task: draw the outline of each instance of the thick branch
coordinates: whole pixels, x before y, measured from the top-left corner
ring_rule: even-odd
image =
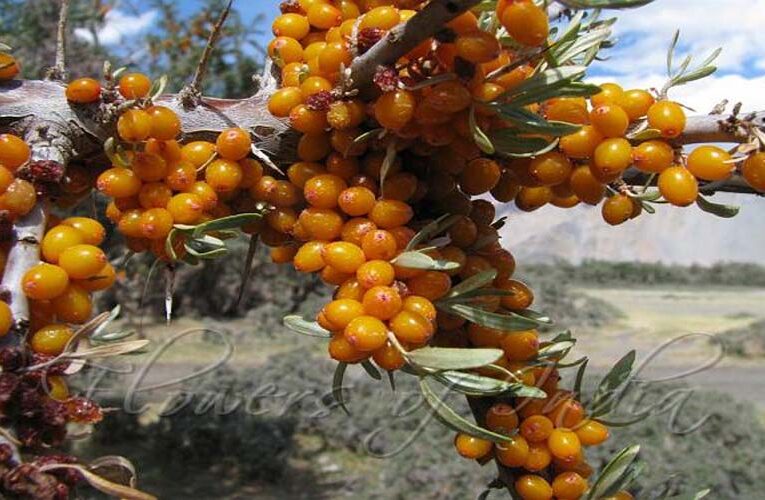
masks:
[[[351,68],[352,87],[362,90],[368,89],[379,66],[392,64],[416,47],[425,40],[442,30],[447,23],[479,3],[481,0],[432,0],[427,6],[408,21],[392,29],[388,34],[365,53],[354,61]]]
[[[725,180],[713,182],[708,182],[701,185],[699,189],[702,194],[713,194],[717,192],[721,192],[762,195],[764,194],[754,190],[739,174],[735,174]],[[635,186],[656,185],[657,177],[634,168],[630,168],[623,174],[623,179],[628,185]]]
[[[683,134],[674,141],[681,145],[703,143],[742,143],[747,141],[749,136],[747,128],[738,121],[729,119],[729,115],[716,115],[699,115],[689,117]],[[759,111],[745,118],[744,123],[752,125],[761,129],[765,128],[765,111]]]

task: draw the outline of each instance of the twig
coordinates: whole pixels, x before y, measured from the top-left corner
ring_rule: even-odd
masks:
[[[379,66],[393,64],[400,58],[412,50],[425,40],[442,30],[447,23],[479,3],[481,0],[432,0],[425,8],[406,22],[394,28],[366,52],[355,60],[350,69],[351,79],[354,88],[358,89],[363,93],[369,92],[375,74]]]
[[[197,67],[191,83],[182,89],[180,96],[182,101],[185,106],[194,107],[199,105],[201,101],[202,84],[206,74],[210,58],[216,44],[219,39],[225,22],[230,12],[233,0],[229,0],[221,13],[211,32]]]
[[[67,30],[67,25],[69,13],[69,0],[61,0],[58,24],[57,29],[57,40],[55,60],[55,64],[46,71],[46,79],[64,81],[68,80],[68,73],[66,69],[66,52]]]

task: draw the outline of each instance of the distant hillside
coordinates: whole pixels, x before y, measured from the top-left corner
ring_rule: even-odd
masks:
[[[655,215],[643,214],[637,219],[616,227],[609,226],[602,221],[599,208],[584,206],[566,210],[548,206],[532,213],[521,213],[511,204],[498,209],[498,215],[508,215],[508,222],[502,230],[504,240],[520,262],[535,263],[547,263],[562,259],[574,263],[589,259],[616,261],[662,262],[669,264],[690,264],[709,265],[723,261],[765,264],[765,198],[736,195],[716,195],[713,201],[741,205],[741,212],[734,219],[722,219],[706,213],[694,207],[683,209],[660,206]]]

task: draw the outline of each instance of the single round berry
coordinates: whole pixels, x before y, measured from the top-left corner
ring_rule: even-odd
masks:
[[[107,258],[102,250],[94,245],[82,244],[68,247],[59,255],[58,264],[68,274],[71,279],[86,279],[98,273],[104,266],[107,262]]]
[[[502,24],[513,39],[521,44],[529,46],[539,46],[545,43],[549,34],[549,19],[547,13],[530,0],[511,1],[504,9],[500,11],[498,6],[498,16]]]
[[[360,351],[367,352],[376,350],[384,346],[387,341],[387,328],[385,324],[376,317],[366,315],[357,317],[348,323],[344,330],[344,336],[348,342]]]
[[[70,82],[67,86],[65,94],[68,101],[81,104],[96,102],[100,99],[101,93],[101,85],[97,80],[90,78],[80,78]]]
[[[28,161],[31,154],[31,150],[24,140],[12,134],[0,134],[0,164],[11,171],[15,171],[20,166]]]
[[[744,178],[749,185],[758,191],[765,192],[765,153],[761,152],[757,152],[749,156],[744,162],[741,168],[741,171]]]
[[[602,217],[607,223],[613,226],[619,225],[630,219],[633,213],[635,201],[625,194],[618,194],[608,198],[603,204],[602,209]]]
[[[64,322],[74,324],[84,324],[91,316],[93,307],[89,292],[76,284],[70,283],[66,290],[59,296],[51,300],[52,305],[58,320]]]
[[[470,459],[479,459],[489,454],[493,448],[493,443],[487,440],[468,435],[468,434],[461,433],[456,436],[454,444],[457,451],[462,457]]]
[[[118,88],[121,95],[127,99],[140,99],[148,96],[151,86],[151,80],[146,75],[139,73],[127,73],[120,77]]]
[[[686,123],[686,116],[684,110],[679,104],[669,101],[658,101],[651,106],[647,113],[649,128],[658,129],[664,138],[674,138],[680,135],[684,131]]]
[[[518,494],[524,500],[548,500],[552,499],[554,494],[553,489],[547,481],[543,477],[536,475],[523,475],[516,480],[515,485],[515,489]]]
[[[698,196],[699,189],[697,180],[689,170],[684,167],[675,165],[666,169],[659,175],[657,184],[660,192],[665,199],[674,206],[687,206],[695,202]]]
[[[686,164],[687,168],[696,178],[709,181],[717,181],[727,179],[732,173],[735,167],[731,162],[732,157],[729,153],[720,147],[709,145],[705,145],[696,148],[689,154]]]
[[[37,353],[52,356],[56,356],[61,354],[74,333],[69,327],[63,324],[53,324],[44,327],[35,332],[30,339],[30,345],[33,351]]]
[[[66,271],[62,268],[58,266],[45,263],[41,263],[31,267],[24,275],[22,279],[22,288],[26,296],[32,299],[39,300],[47,300],[52,299],[62,294],[66,289],[69,283],[69,277]]]
[[[219,156],[226,160],[237,161],[242,159],[249,155],[251,151],[252,141],[249,133],[241,128],[230,128],[222,131],[218,136],[216,142],[216,150]]]

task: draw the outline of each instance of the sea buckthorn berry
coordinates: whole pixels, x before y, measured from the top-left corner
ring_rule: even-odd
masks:
[[[0,164],[13,172],[20,166],[29,160],[31,153],[29,146],[20,138],[12,134],[0,134]]]
[[[313,110],[306,105],[300,104],[292,109],[289,115],[291,126],[296,130],[305,134],[322,134],[328,127],[326,112]]]
[[[141,230],[144,237],[151,240],[165,239],[172,229],[174,221],[173,217],[169,211],[164,208],[152,208],[145,211],[141,216]]]
[[[650,140],[644,142],[633,148],[632,156],[635,167],[645,172],[656,173],[660,173],[671,165],[675,156],[673,148],[666,142],[659,140]]]
[[[138,238],[143,239],[143,234],[141,224],[142,211],[137,209],[131,209],[125,211],[118,222],[118,230],[121,234],[130,238]]]
[[[302,161],[309,162],[316,162],[320,161],[326,157],[332,152],[332,148],[328,134],[304,134],[298,142],[298,156]]]
[[[94,275],[100,271],[107,262],[107,258],[101,249],[93,245],[83,244],[79,244],[67,248],[59,255],[58,264],[68,275],[71,279],[86,279]]]
[[[330,106],[327,116],[328,123],[334,129],[343,130],[357,127],[362,124],[366,116],[365,107],[360,101],[334,101]]]
[[[605,83],[601,85],[600,84],[601,92],[590,97],[591,102],[594,107],[610,103],[616,103],[620,100],[624,93],[623,88],[617,84],[613,83]]]
[[[765,153],[758,152],[749,156],[744,162],[741,168],[742,175],[747,183],[753,188],[758,191],[765,192]]]
[[[581,403],[570,397],[568,397],[557,403],[551,411],[547,415],[553,422],[556,427],[560,427],[572,430],[577,428],[584,418],[584,409]]]
[[[376,286],[366,291],[363,296],[362,303],[367,314],[382,320],[387,320],[393,318],[402,308],[402,300],[400,295],[396,289],[388,286]]]
[[[64,401],[68,399],[70,394],[64,376],[48,376],[45,381],[47,385],[46,389],[49,397],[54,400],[59,401]]]
[[[539,46],[545,43],[549,34],[549,21],[547,13],[530,0],[522,0],[520,1],[512,1],[501,11],[498,10],[498,17],[510,36],[516,41],[524,45],[531,46]]]
[[[303,189],[307,181],[316,176],[326,173],[323,165],[319,163],[308,162],[303,161],[292,164],[287,171],[287,176],[292,184],[298,188]]]
[[[10,80],[14,78],[20,73],[21,69],[19,64],[14,57],[9,54],[5,53],[0,53],[0,81],[5,81]]]
[[[12,313],[8,304],[4,301],[0,301],[0,337],[7,335],[11,328],[13,324],[13,320]]]
[[[650,108],[655,102],[654,97],[647,91],[640,89],[626,90],[617,100],[617,104],[626,112],[631,122],[633,122],[645,116]]]
[[[111,287],[116,282],[116,273],[114,267],[107,263],[98,273],[85,280],[76,280],[75,283],[81,288],[90,292],[104,290]]]
[[[592,173],[591,168],[587,165],[581,165],[574,169],[569,180],[569,185],[573,193],[583,202],[592,205],[598,205],[605,195],[605,185],[598,180]]]
[[[457,56],[471,63],[486,63],[496,59],[499,55],[501,48],[498,40],[494,35],[484,31],[478,30],[458,36],[455,42]]]
[[[734,165],[730,162],[731,156],[728,152],[723,149],[716,146],[705,145],[696,148],[688,156],[686,164],[687,168],[696,178],[711,181],[716,181],[728,178],[734,170]]]
[[[377,184],[371,177],[364,175],[359,175],[360,167],[358,159],[351,157],[346,158],[336,152],[330,154],[325,163],[327,172],[342,178],[352,186],[358,186],[365,187],[371,191],[377,192]]]
[[[614,496],[604,497],[603,500],[634,500],[634,498],[632,494],[631,494],[627,491],[622,490],[622,491],[617,492]]]
[[[331,357],[333,359],[340,362],[351,363],[357,363],[367,358],[368,354],[357,349],[345,338],[343,334],[338,334],[333,336],[328,345],[328,350]]]
[[[98,101],[101,95],[101,86],[99,82],[92,78],[79,78],[72,81],[67,85],[65,94],[68,101],[76,103],[90,103]]]
[[[608,103],[595,107],[590,114],[590,120],[592,124],[604,137],[609,138],[621,137],[625,134],[629,124],[629,118],[626,112],[622,108],[615,104]]]
[[[41,245],[42,254],[46,261],[53,264],[57,263],[60,255],[65,249],[80,244],[85,243],[85,235],[80,231],[73,227],[66,225],[58,225],[46,232]]]
[[[146,209],[151,208],[164,208],[172,197],[173,195],[171,188],[164,183],[160,182],[151,182],[142,185],[141,189],[138,194],[138,199],[141,207]]]
[[[409,123],[413,116],[416,104],[416,100],[411,92],[402,89],[386,93],[379,97],[375,103],[374,108],[375,119],[385,128],[393,130],[397,130],[402,128]]]
[[[300,43],[295,39],[290,37],[280,36],[272,40],[269,44],[267,49],[269,56],[278,67],[283,67],[288,64],[296,62],[302,62],[303,58],[303,49]]]
[[[139,73],[127,73],[120,77],[118,88],[119,92],[125,99],[140,99],[148,96],[151,86],[151,80],[146,75]]]
[[[323,249],[322,256],[326,264],[330,265],[342,272],[349,273],[355,273],[358,269],[366,260],[363,252],[361,248],[351,243],[341,241],[327,244]]]
[[[480,273],[491,270],[491,265],[487,259],[483,257],[475,255],[468,255],[465,260],[464,264],[463,264],[459,273],[460,278],[463,280]],[[497,301],[497,308],[499,305],[499,301]]]
[[[320,71],[326,75],[330,75],[339,71],[341,67],[350,67],[353,57],[345,41],[336,41],[328,43],[321,51],[318,56],[318,64]]]
[[[686,116],[684,110],[679,104],[669,101],[658,101],[650,107],[647,114],[649,127],[655,129],[659,130],[663,137],[668,138],[674,138],[680,135],[684,131],[686,123]]]
[[[340,195],[347,187],[347,183],[341,178],[337,176],[329,174],[324,174],[313,177],[305,183],[303,190],[304,197],[309,204],[317,208],[328,209],[338,206],[338,199]]]
[[[634,201],[628,196],[624,194],[618,194],[608,198],[603,204],[602,209],[602,217],[607,223],[613,226],[619,225],[630,219],[634,210]]]
[[[577,456],[581,451],[581,444],[576,433],[570,430],[562,428],[557,428],[551,432],[547,440],[549,450],[554,457],[561,459],[571,459]]]
[[[321,30],[327,30],[333,27],[338,26],[342,23],[343,17],[341,11],[334,6],[328,3],[316,3],[311,6],[307,12],[307,19],[311,26]]]
[[[310,208],[302,211],[299,217],[299,221],[310,237],[317,240],[330,241],[339,237],[341,233],[343,225],[343,219],[335,210]]]
[[[553,490],[549,483],[543,478],[537,475],[525,475],[518,478],[515,483],[515,489],[518,494],[524,500],[549,500],[553,498]]]
[[[542,415],[534,415],[524,419],[520,426],[520,433],[525,439],[531,443],[538,443],[546,441],[552,433],[554,429],[554,424],[550,419]]]
[[[182,159],[181,145],[175,139],[163,140],[159,140],[153,137],[146,140],[144,151],[151,154],[161,156],[168,164],[174,164]]]
[[[516,206],[521,210],[529,212],[539,209],[551,201],[553,194],[549,187],[545,186],[539,187],[521,187],[514,199]]]
[[[132,163],[132,170],[143,182],[156,182],[161,181],[165,178],[168,169],[167,162],[160,156],[143,152],[139,152],[134,155]]]
[[[620,138],[612,138],[605,140],[599,144],[595,151],[592,165],[594,166],[597,171],[605,176],[613,175],[617,175],[622,172],[632,164],[632,148],[630,144],[626,139]]]
[[[547,119],[551,121],[557,121],[583,125],[589,123],[590,116],[587,110],[587,103],[583,98],[565,97],[548,100],[544,107],[544,114]]]
[[[155,139],[162,141],[168,141],[173,139],[181,132],[181,124],[180,119],[174,111],[164,106],[152,106],[146,110],[151,119],[151,123],[150,136]]]
[[[35,300],[47,300],[52,299],[62,294],[65,290],[69,283],[69,277],[66,271],[58,266],[45,263],[41,263],[31,267],[24,275],[22,279],[22,287],[26,296]]]
[[[525,438],[516,435],[508,438],[507,440],[501,443],[497,443],[495,453],[497,459],[503,466],[514,468],[523,466],[527,461],[529,453],[529,446]],[[502,432],[501,428],[496,432]]]
[[[234,191],[240,186],[243,176],[242,170],[239,164],[235,161],[223,159],[216,159],[211,162],[205,170],[205,180],[210,187],[218,193],[229,193]]]
[[[520,281],[509,279],[496,279],[494,285],[499,289],[512,292],[512,295],[502,297],[501,303],[503,307],[513,311],[517,311],[526,309],[531,306],[534,300],[534,295],[532,291],[527,285]]]
[[[269,99],[268,104],[269,113],[277,117],[288,117],[293,108],[303,103],[304,99],[300,88],[296,87],[285,87],[275,91]]]
[[[460,177],[460,185],[465,194],[472,195],[478,195],[488,192],[496,186],[500,179],[501,175],[501,170],[499,166],[495,161],[485,158],[478,158],[469,162],[467,167],[462,173]]]
[[[362,239],[362,249],[367,259],[372,260],[389,260],[396,256],[397,250],[397,245],[396,240],[393,234],[384,230],[376,230],[366,233]]]
[[[505,170],[502,174],[497,184],[490,192],[493,198],[497,201],[504,203],[514,200],[521,189],[521,185],[516,175],[511,170]]]
[[[308,20],[305,16],[294,13],[286,13],[277,17],[272,24],[272,31],[275,36],[284,36],[300,40],[309,34],[311,28]]]
[[[395,278],[395,271],[393,267],[389,262],[382,260],[372,260],[363,264],[357,269],[356,274],[357,280],[366,288],[372,288],[376,286],[388,286],[392,284]]]
[[[433,86],[425,101],[433,110],[439,113],[443,116],[464,110],[469,107],[472,102],[472,96],[469,90],[459,82],[455,81],[448,81]],[[447,121],[449,116],[446,116]]]
[[[479,459],[489,454],[492,450],[494,446],[491,441],[460,433],[455,438],[454,444],[457,451],[462,457],[470,459]]]
[[[401,368],[407,363],[402,353],[388,340],[384,345],[373,352],[372,357],[375,362],[379,367],[388,371],[393,371]]]
[[[433,322],[436,320],[437,312],[435,307],[432,302],[424,297],[415,295],[411,295],[405,298],[403,304],[403,309],[420,315],[429,321]]]
[[[530,161],[529,168],[529,174],[538,182],[543,185],[551,186],[560,184],[566,181],[570,176],[572,168],[571,163],[565,155],[557,152],[551,152],[540,155]]]
[[[61,222],[62,225],[69,226],[78,230],[81,232],[84,238],[83,242],[92,245],[100,245],[104,240],[106,233],[105,229],[102,224],[94,219],[86,217],[69,217]]]
[[[192,164],[197,169],[208,163],[216,152],[215,144],[205,141],[194,141],[184,145],[181,149],[181,153],[182,159]]]
[[[355,186],[343,190],[339,195],[337,199],[338,204],[343,212],[351,216],[356,217],[366,215],[371,211],[375,204],[375,194],[367,188],[359,186]]]
[[[539,340],[537,332],[533,330],[517,332],[511,332],[505,335],[502,341],[501,346],[505,353],[505,357],[510,361],[526,361],[532,359],[537,356],[539,349]]]
[[[308,273],[320,271],[326,264],[322,256],[325,243],[320,241],[311,241],[302,245],[295,256],[294,261],[295,269],[300,272]]]
[[[494,221],[496,214],[496,210],[494,206],[490,201],[481,199],[472,200],[472,208],[469,217],[478,224],[490,225]]]
[[[416,233],[412,229],[405,226],[400,226],[398,227],[392,228],[389,230],[390,234],[394,237],[398,249],[402,251],[407,247],[410,242],[414,237]]]
[[[364,309],[362,305],[359,301],[348,299],[339,299],[331,302],[324,307],[323,311],[326,318],[328,320],[339,329],[343,329],[353,320],[364,315]]]
[[[557,475],[553,481],[552,488],[556,498],[564,500],[575,500],[580,498],[588,489],[588,481],[576,472],[568,471]]]
[[[202,211],[210,211],[219,205],[218,202],[218,195],[212,188],[210,185],[203,181],[196,181],[191,186],[187,191],[187,192],[196,196],[198,198],[192,198],[193,201],[202,203]]]
[[[429,300],[434,301],[439,299],[446,295],[451,288],[451,278],[445,273],[437,271],[426,271],[410,279],[407,283],[407,287],[412,294],[424,297]]]
[[[609,431],[607,427],[599,422],[588,419],[583,421],[574,429],[580,441],[583,446],[595,446],[600,444],[607,440],[609,436]]]
[[[348,220],[342,227],[341,238],[343,241],[351,243],[358,246],[361,246],[363,238],[366,234],[377,229],[375,224],[368,219],[361,217]]]
[[[14,180],[15,178],[13,173],[7,168],[1,165],[0,166],[0,193],[4,193]]]
[[[171,198],[166,207],[172,216],[175,223],[184,224],[192,224],[198,221],[202,214],[204,209],[204,204],[202,198],[197,194],[191,192],[189,193],[181,193],[177,194]]]
[[[407,224],[413,216],[413,210],[409,204],[396,200],[378,200],[375,204],[369,214],[369,218],[381,229],[390,229]]]
[[[533,443],[529,442],[529,454],[526,461],[523,466],[527,470],[533,472],[538,472],[544,470],[551,464],[553,457],[547,446],[546,442]]]
[[[344,336],[348,342],[358,350],[363,352],[374,351],[384,346],[387,341],[387,327],[380,319],[368,315],[354,318],[344,329]]]
[[[474,221],[468,217],[464,216],[460,216],[458,220],[452,225],[448,232],[451,243],[457,247],[464,249],[469,247],[475,243],[478,237],[478,227]]]
[[[361,19],[359,27],[360,30],[375,28],[383,30],[390,30],[401,22],[400,11],[394,7],[382,5],[369,10]]]
[[[393,200],[404,201],[408,201],[414,196],[417,191],[418,185],[418,179],[414,174],[407,172],[399,172],[386,177],[381,188],[381,192],[384,198]]]
[[[150,136],[152,121],[151,116],[146,111],[139,109],[130,109],[121,114],[117,123],[117,130],[120,138],[125,141],[130,142],[140,142],[145,140]]]
[[[67,326],[63,324],[53,324],[44,327],[35,332],[32,336],[30,342],[30,346],[34,352],[51,356],[56,356],[62,353],[66,345],[73,335],[73,331]]]
[[[674,206],[687,206],[695,202],[698,196],[699,189],[697,180],[689,170],[681,166],[673,166],[664,170],[659,176],[657,184],[660,192],[665,199]]]
[[[251,150],[252,141],[249,133],[241,128],[230,128],[224,130],[218,135],[215,148],[219,156],[226,160],[237,161],[242,159],[249,155]]]
[[[89,292],[75,284],[70,284],[63,293],[51,301],[55,313],[58,320],[66,323],[81,324],[86,322],[90,317],[92,313],[92,303]]]
[[[561,150],[566,156],[576,159],[583,159],[590,158],[594,153],[596,148],[604,138],[602,134],[593,126],[589,125],[585,125],[572,134],[565,136],[560,139],[560,146]]]
[[[514,408],[510,405],[505,403],[496,403],[487,411],[485,419],[486,427],[492,431],[505,434],[512,434],[519,424],[519,420]]]

